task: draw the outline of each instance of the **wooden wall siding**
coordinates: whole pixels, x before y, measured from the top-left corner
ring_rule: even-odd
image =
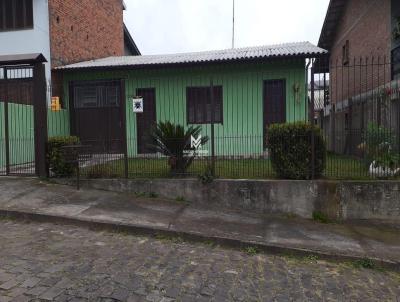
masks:
[[[33,106],[13,103],[9,103],[9,124],[10,146],[10,164],[14,165],[26,163],[34,161],[34,145]],[[58,112],[53,112],[48,109],[48,136],[65,136],[70,134],[69,125],[69,114],[68,110],[62,110]],[[0,101],[0,170],[5,167],[6,160],[5,157],[5,146],[4,103]]]
[[[22,164],[32,162],[34,161],[34,137],[33,114],[33,106],[20,104],[9,103],[8,107],[9,115],[9,137],[10,159],[10,165]],[[5,141],[4,108],[4,103],[0,103],[0,169],[5,167]]]
[[[156,112],[158,122],[167,120],[187,126],[186,109],[186,87],[208,86],[212,77],[215,86],[223,86],[223,124],[215,124],[215,145],[216,155],[250,155],[262,153],[264,149],[263,122],[263,81],[273,79],[286,79],[286,117],[287,121],[305,120],[307,118],[305,67],[303,60],[269,63],[247,64],[236,64],[202,67],[142,70],[106,71],[78,71],[65,74],[64,86],[68,86],[69,81],[109,79],[126,79],[125,83],[126,91],[128,151],[130,157],[137,155],[136,114],[132,112],[132,97],[136,95],[136,89],[154,87],[156,91]],[[211,135],[210,125],[202,125],[202,135]],[[300,93],[295,95],[293,85],[300,85]],[[205,148],[210,148],[209,142]]]
[[[70,119],[69,110],[67,109],[62,109],[61,111],[55,112],[54,112],[49,109],[47,114],[48,126],[48,137],[62,136],[66,136],[70,135]]]

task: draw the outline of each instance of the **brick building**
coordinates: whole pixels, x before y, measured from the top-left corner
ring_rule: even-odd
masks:
[[[32,53],[42,53],[48,61],[46,65],[46,76],[50,93],[53,87],[53,94],[57,93],[59,77],[50,71],[55,67],[87,60],[102,58],[110,56],[133,55],[141,55],[123,21],[123,10],[127,8],[122,0],[101,0],[97,1],[87,0],[0,0],[0,51],[0,55],[10,55]]]
[[[318,46],[328,50],[330,55],[328,62],[318,62],[315,69],[318,77],[322,78],[324,73],[329,74],[324,76],[330,80],[329,102],[326,102],[324,110],[325,120],[324,126],[326,135],[330,137],[331,149],[338,152],[353,153],[369,122],[373,122],[389,128],[398,128],[399,120],[399,105],[400,53],[400,1],[396,0],[331,0],[321,33]]]

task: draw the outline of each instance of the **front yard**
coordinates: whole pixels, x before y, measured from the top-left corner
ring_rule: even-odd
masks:
[[[270,159],[216,159],[215,164],[215,173],[218,178],[237,179],[272,179],[276,178]],[[364,179],[370,179],[366,165],[361,160],[346,156],[328,154],[327,159],[324,177],[330,179],[347,179],[351,180]],[[130,158],[128,161],[129,178],[165,178],[170,177],[168,162],[167,158]],[[124,177],[124,159],[117,160],[83,169],[83,173],[87,178],[118,177]],[[210,164],[210,160],[201,158],[195,160],[184,176],[196,176],[204,174]]]

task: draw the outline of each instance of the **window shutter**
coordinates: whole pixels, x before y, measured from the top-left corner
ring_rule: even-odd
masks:
[[[212,108],[211,99],[211,94],[210,87],[187,87],[187,98],[186,102],[187,106],[187,122],[190,124],[202,124],[211,123],[213,115],[214,117],[214,123],[222,123],[222,86],[215,86],[214,89],[214,108]]]

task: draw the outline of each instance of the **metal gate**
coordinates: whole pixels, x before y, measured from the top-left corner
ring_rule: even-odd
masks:
[[[33,175],[44,176],[45,172],[45,148],[47,132],[45,71],[43,63],[45,60],[42,55],[34,54],[35,55],[0,56],[0,175],[15,175],[19,176],[28,175]]]

